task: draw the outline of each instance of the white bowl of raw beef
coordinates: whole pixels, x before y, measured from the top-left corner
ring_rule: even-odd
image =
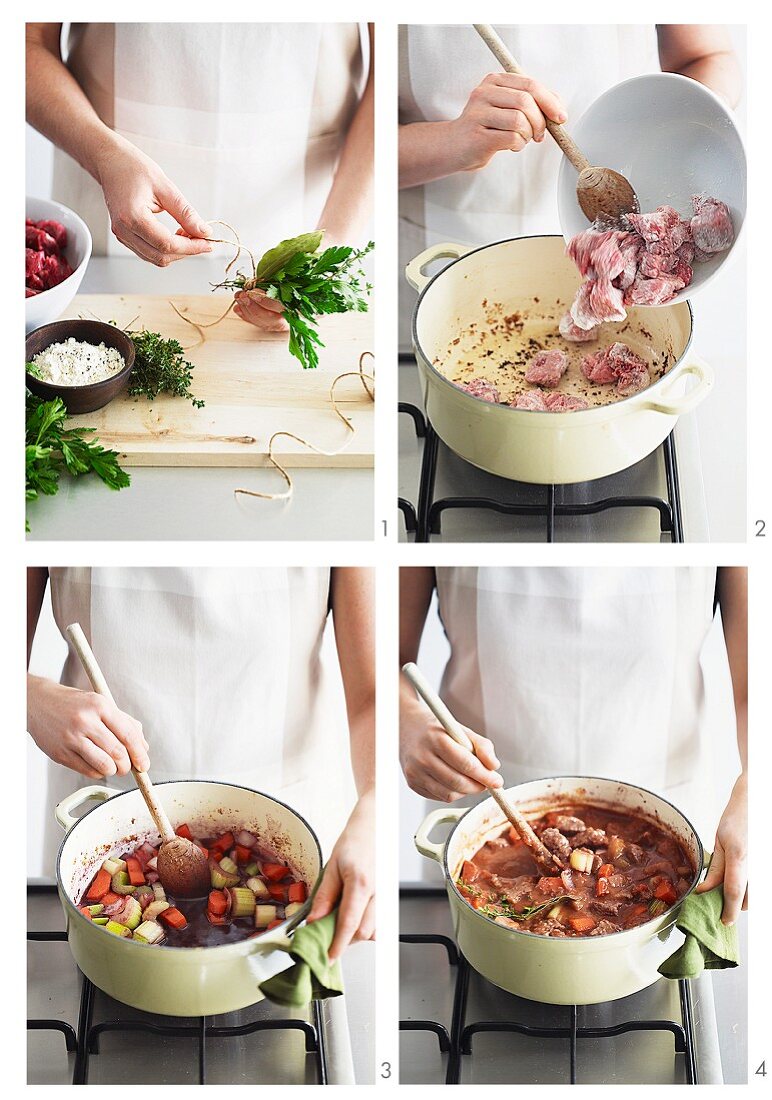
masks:
[[[73,273],[59,283],[26,298],[25,307],[25,330],[27,334],[34,330],[59,318],[69,306],[78,291],[92,253],[92,240],[90,232],[84,221],[73,211],[61,204],[50,200],[26,196],[26,218],[35,222],[48,221],[59,223],[66,231],[66,243],[63,249]]]
[[[593,164],[610,167],[622,173],[636,190],[642,212],[650,212],[662,205],[672,206],[683,217],[692,217],[692,195],[707,195],[728,205],[734,230],[734,244],[707,261],[693,264],[692,282],[669,301],[676,302],[684,300],[709,283],[734,252],[744,224],[747,203],[746,160],[743,144],[730,108],[704,85],[680,75],[659,73],[634,78],[616,85],[597,99],[577,121],[571,121],[572,135]],[[576,169],[564,158],[559,171],[558,200],[560,223],[566,241],[589,228],[587,220],[576,200]]]

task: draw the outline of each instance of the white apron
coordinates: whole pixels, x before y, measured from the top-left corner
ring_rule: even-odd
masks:
[[[64,58],[101,119],[155,161],[205,220],[221,219],[236,227],[242,241],[259,254],[278,240],[315,228],[329,190],[340,150],[359,97],[365,65],[366,35],[356,23],[184,23],[72,23]],[[53,197],[76,210],[88,224],[94,239],[94,254],[129,255],[112,235],[100,186],[68,156],[57,149],[54,162]]]
[[[49,570],[53,612],[61,632],[73,621],[80,621],[119,707],[142,722],[150,747],[151,777],[156,780],[212,779],[241,784],[278,797],[303,814],[318,834],[326,857],[353,806],[355,795],[350,768],[338,762],[348,760],[348,729],[339,671],[330,638],[322,639],[328,615],[329,569],[237,568],[131,568],[56,568]],[[62,833],[53,821],[53,807],[65,794],[94,781],[80,780],[69,770],[50,761],[45,812],[51,825],[46,832],[44,873],[51,874]],[[66,685],[91,690],[76,654],[70,649],[60,680]],[[104,781],[122,790],[135,786],[131,775]]]
[[[721,807],[715,804],[710,750],[703,727],[705,689],[700,657],[713,617],[715,570],[700,568],[441,568],[436,571],[440,615],[452,648],[440,692],[460,721],[493,740],[507,786],[550,775],[571,774],[615,778],[643,786],[669,799],[687,815],[708,844],[712,841]]]
[[[410,320],[416,295],[404,280],[404,266],[428,245],[448,240],[475,246],[517,236],[560,232],[556,198],[557,176],[562,154],[548,134],[542,144],[531,143],[521,153],[500,152],[479,172],[463,172],[400,192],[400,345],[410,347]],[[659,69],[655,25],[499,25],[495,27],[523,69],[560,96],[567,109],[569,127],[599,95],[623,80]],[[399,122],[403,124],[420,121],[453,120],[460,115],[472,90],[490,73],[501,67],[470,24],[462,25],[413,25],[400,28],[399,57]]]

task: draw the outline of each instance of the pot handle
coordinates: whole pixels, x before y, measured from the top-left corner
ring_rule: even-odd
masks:
[[[634,411],[642,408],[662,413],[671,416],[677,416],[690,411],[703,401],[713,387],[715,379],[714,371],[710,365],[699,356],[691,354],[689,360],[678,374],[678,379],[674,379],[673,386],[677,383],[682,374],[693,374],[697,380],[697,384],[681,396],[668,399],[667,392],[670,387],[666,384],[663,388],[663,397],[658,400],[645,400],[639,405],[635,405]]]
[[[78,808],[87,801],[105,802],[119,792],[113,789],[102,786],[94,785],[82,788],[62,799],[55,807],[55,816],[58,823],[65,831],[69,831],[79,820],[70,812]]]
[[[424,273],[424,269],[430,262],[441,257],[460,258],[469,251],[469,247],[451,242],[445,242],[428,247],[408,264],[405,269],[405,275],[408,282],[417,292],[421,293],[430,280]]]
[[[415,835],[414,842],[417,849],[422,855],[441,863],[446,843],[434,843],[429,840],[429,836],[436,825],[448,822],[456,822],[467,812],[466,808],[441,808],[430,813],[420,825]]]

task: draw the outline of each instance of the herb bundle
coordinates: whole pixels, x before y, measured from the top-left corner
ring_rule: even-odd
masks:
[[[127,334],[132,340],[135,350],[135,362],[129,378],[128,393],[136,397],[144,396],[151,401],[161,393],[184,398],[190,401],[195,408],[204,408],[205,402],[194,397],[191,391],[193,365],[184,358],[184,350],[177,340],[164,338],[159,334],[144,330],[134,331],[126,329]]]
[[[97,440],[89,438],[96,430],[88,428],[65,428],[67,409],[60,398],[44,401],[26,390],[26,501],[36,500],[40,495],[54,495],[58,492],[60,475],[65,470],[74,477],[94,472],[110,489],[118,490],[130,485],[130,476],[119,466],[117,453],[102,447]]]
[[[361,266],[361,261],[374,247],[374,241],[361,249],[345,246],[333,246],[319,251],[325,231],[321,230],[284,241],[265,253],[254,267],[252,277],[240,273],[216,286],[234,290],[262,290],[267,296],[284,305],[283,316],[290,326],[289,349],[305,369],[315,368],[319,361],[317,349],[324,346],[315,324],[316,318],[325,314],[368,311],[368,295],[372,289]]]

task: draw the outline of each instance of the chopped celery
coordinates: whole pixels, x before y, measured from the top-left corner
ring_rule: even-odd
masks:
[[[233,874],[228,872],[222,868],[222,863],[218,864],[215,860],[210,860],[210,866],[211,884],[214,889],[223,889],[227,887],[232,887],[237,885],[240,879],[238,873]]]
[[[244,887],[235,887],[228,891],[230,897],[231,903],[229,914],[231,919],[235,919],[243,917],[251,916],[255,908],[255,896],[250,888]]]
[[[236,875],[238,878],[238,868],[235,862],[227,856],[224,856],[220,861],[219,865],[222,871],[230,875]]]
[[[143,918],[142,908],[139,902],[132,896],[127,896],[121,913],[121,923],[131,930],[135,930],[141,922]]]
[[[265,899],[269,897],[270,893],[267,886],[262,879],[255,877],[250,877],[246,883],[247,887],[252,891],[256,898],[261,899]]]
[[[105,917],[92,917],[92,923],[98,925],[102,926],[106,926],[109,922],[109,918]]]
[[[145,920],[152,921],[162,912],[171,907],[170,906],[168,901],[159,899],[151,903],[146,908],[143,915]]]
[[[297,902],[291,902],[285,906],[285,918],[290,919],[303,909],[303,903]]]
[[[120,895],[126,895],[134,893],[136,887],[130,883],[127,871],[118,871],[112,876],[111,883],[111,887],[113,892]]]
[[[259,866],[257,862],[251,862],[244,867],[244,874],[250,877],[258,874]]]
[[[164,888],[160,882],[156,882],[158,883],[153,883],[152,888],[156,900],[166,900],[166,894]]]
[[[134,939],[140,942],[148,944],[154,944],[159,942],[164,936],[164,932],[161,926],[153,921],[144,921],[137,929],[134,934]]]
[[[104,909],[104,905],[100,903],[98,904],[92,904],[85,907],[93,918],[101,914]]]
[[[137,887],[133,896],[138,899],[143,895],[149,895],[150,897],[154,897],[154,891],[150,885],[142,885]]]
[[[264,928],[274,920],[276,919],[277,909],[275,905],[262,905],[258,904],[255,908],[255,924],[256,928]]]
[[[128,927],[113,920],[109,920],[105,926],[106,931],[123,938],[132,938],[132,932]]]
[[[118,872],[127,870],[127,863],[122,859],[114,857],[110,857],[103,862],[102,869],[108,872],[111,877]]]

